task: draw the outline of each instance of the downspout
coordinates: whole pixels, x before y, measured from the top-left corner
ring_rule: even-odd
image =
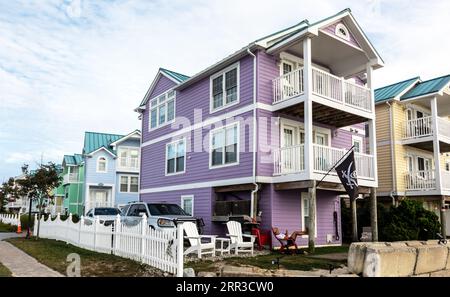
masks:
[[[394,130],[393,119],[393,114],[392,105],[391,105],[388,100],[386,103],[389,107],[389,120],[390,136],[390,140],[391,146],[390,144],[391,152],[391,172],[392,176],[393,188],[391,192],[390,191],[390,196],[392,200],[392,205],[395,206],[396,204],[394,193],[397,192],[396,176],[395,163],[396,165],[395,158],[395,146],[394,133],[393,128]]]
[[[256,171],[256,161],[257,153],[256,155],[257,145],[257,106],[256,93],[257,87],[256,89],[257,77],[257,66],[256,55],[251,52],[249,48],[247,48],[247,53],[253,57],[253,149],[253,169],[252,167],[253,175],[253,184],[255,185],[255,189],[251,193],[251,205],[250,209],[251,211],[250,216],[252,219],[256,219],[257,215],[256,213],[257,201],[256,202],[257,193],[259,189],[259,185],[257,184]]]

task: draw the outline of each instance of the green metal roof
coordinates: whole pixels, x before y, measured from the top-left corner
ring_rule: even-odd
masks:
[[[386,86],[379,88],[374,91],[375,95],[375,103],[378,103],[386,101],[394,98],[403,92],[408,88],[410,87],[419,80],[420,80],[420,77],[416,77],[407,80]]]
[[[424,96],[424,95],[436,93],[442,90],[446,85],[450,83],[450,75],[440,77],[425,81],[418,84],[412,89],[402,96],[401,99],[402,100],[408,99],[416,97]]]
[[[110,134],[105,133],[89,132],[85,132],[84,144],[83,153],[86,154],[92,153],[94,151],[102,147],[106,148],[107,149],[113,153],[113,152],[109,147],[110,144],[115,141],[125,136],[124,135]]]
[[[162,68],[160,68],[161,72],[162,72],[173,78],[179,82],[183,82],[190,78],[189,76],[185,75],[172,71]]]
[[[83,160],[81,154],[75,154],[73,155],[64,155],[64,163],[67,165],[72,165],[76,166],[81,164]]]

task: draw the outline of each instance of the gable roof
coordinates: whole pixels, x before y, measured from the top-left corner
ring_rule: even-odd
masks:
[[[102,147],[111,152],[112,152],[110,148],[109,147],[111,143],[123,137],[124,137],[124,135],[112,134],[93,132],[85,132],[84,144],[83,153],[85,154],[89,154],[97,150]]]
[[[165,76],[166,77],[172,81],[177,85],[189,79],[190,77],[186,75],[173,71],[163,68],[159,68],[159,69],[155,77],[145,95],[141,102],[139,107],[145,106],[148,101],[150,98],[149,97],[156,85],[161,76]],[[139,108],[135,110],[138,111]]]
[[[374,94],[375,92],[375,103],[377,103],[384,102],[388,100],[393,99],[409,89],[410,88],[415,84],[420,81],[420,77],[416,77],[400,82],[396,83],[376,89],[375,88]]]
[[[136,134],[140,137],[139,138],[141,137],[141,133],[139,129],[135,130],[119,139],[111,143],[110,142],[110,146],[114,146],[128,139],[134,135]]]
[[[449,84],[450,84],[450,74],[444,76],[421,82],[414,87],[401,97],[401,100],[404,100],[422,96],[429,95],[440,92],[444,88]]]
[[[64,155],[63,159],[63,163],[66,165],[71,166],[77,166],[81,164],[83,160],[81,154],[76,154],[72,155]]]

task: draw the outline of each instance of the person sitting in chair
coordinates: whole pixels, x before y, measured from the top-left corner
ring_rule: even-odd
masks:
[[[308,234],[308,232],[306,231],[294,231],[290,236],[287,229],[285,233],[281,233],[278,227],[273,227],[273,232],[277,239],[282,240],[286,240],[289,245],[292,244],[294,244],[296,242],[297,236],[300,236]]]

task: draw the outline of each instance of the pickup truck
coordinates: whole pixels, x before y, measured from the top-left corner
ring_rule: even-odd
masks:
[[[176,204],[162,202],[156,203],[133,202],[126,205],[122,210],[122,221],[127,225],[135,225],[141,222],[143,215],[147,217],[149,226],[156,230],[167,230],[172,228],[176,228],[176,224],[179,222],[192,222],[196,223],[200,233],[204,224],[202,220],[189,215],[181,207]]]

